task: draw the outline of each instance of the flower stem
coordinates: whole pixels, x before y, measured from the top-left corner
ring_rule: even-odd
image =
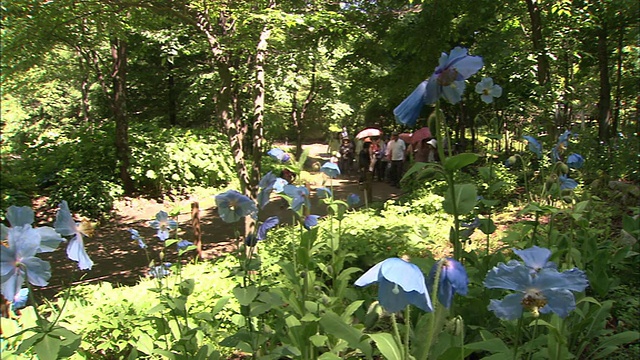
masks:
[[[519,319],[516,331],[516,338],[514,350],[513,359],[516,360],[517,358],[518,351],[520,344],[522,332],[523,321],[524,317],[524,312]]]
[[[399,348],[403,348],[404,349],[398,326],[397,324],[396,313],[392,313],[391,316],[392,327],[394,332],[394,337],[396,341]],[[403,359],[406,359],[403,352]],[[408,304],[407,307],[409,306]]]
[[[408,305],[405,309],[405,326],[404,353],[404,357],[405,359],[409,359],[410,351],[409,352],[410,346],[410,333],[411,329],[410,308],[412,308]]]

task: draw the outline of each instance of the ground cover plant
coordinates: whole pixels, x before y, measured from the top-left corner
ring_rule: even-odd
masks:
[[[91,230],[88,222],[75,222],[68,202],[60,200],[52,227],[41,226],[28,206],[10,206],[6,213],[10,228],[2,224],[2,294],[9,302],[8,317],[2,317],[2,357],[53,359],[62,358],[132,358],[207,359],[234,358],[283,359],[465,359],[570,359],[633,358],[638,355],[637,295],[638,271],[639,207],[625,206],[621,199],[599,197],[585,182],[583,171],[590,159],[577,152],[580,134],[567,130],[542,143],[535,134],[522,136],[522,149],[510,155],[487,149],[484,162],[479,152],[454,152],[441,102],[460,103],[464,92],[464,83],[483,67],[483,59],[458,46],[443,55],[430,78],[419,85],[394,111],[399,124],[415,127],[424,105],[435,106],[429,121],[438,143],[439,162],[414,164],[405,175],[404,182],[427,182],[431,185],[403,199],[363,208],[358,193],[338,199],[332,181],[341,174],[335,162],[325,162],[319,169],[327,182],[312,189],[299,179],[281,177],[282,172],[269,171],[260,177],[255,198],[230,188],[215,195],[216,211],[225,223],[238,228],[235,251],[213,262],[190,257],[196,246],[178,235],[178,223],[164,210],[147,224],[156,232],[153,239],[144,239],[137,228],[127,230],[149,264],[147,277],[134,287],[114,288],[108,285],[71,287],[42,305],[35,301],[34,286],[44,286],[55,270],[37,254],[54,251],[66,241],[66,254],[82,270],[90,270],[93,263],[82,242]],[[501,203],[516,184],[524,189],[511,200],[519,209],[511,225],[496,236]],[[293,226],[280,226],[284,219],[260,216],[266,205],[277,197],[286,201]],[[482,80],[475,89],[486,103],[503,94],[492,81]],[[301,160],[281,149],[265,151],[275,162],[273,169],[287,168],[286,164]],[[311,197],[321,198],[329,213],[322,219],[311,205]],[[161,241],[164,247],[157,254],[149,251],[148,241]],[[173,263],[165,262],[169,252],[177,255]],[[620,219],[620,227],[609,226],[613,219]],[[620,291],[636,291],[622,297]]]

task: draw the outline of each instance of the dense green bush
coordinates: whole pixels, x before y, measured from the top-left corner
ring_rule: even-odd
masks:
[[[166,129],[151,127],[136,126],[131,129],[131,145],[132,153],[130,173],[140,190],[158,196],[169,193],[182,193],[196,186],[209,187],[215,187],[229,184],[235,177],[235,170],[226,136],[211,130],[194,130],[174,128]]]
[[[112,209],[115,200],[123,194],[117,168],[114,146],[115,129],[112,122],[99,126],[92,124],[74,125],[70,122],[57,128],[43,129],[36,126],[11,129],[3,146],[2,167],[2,210],[11,205],[30,205],[30,200],[39,195],[50,196],[49,204],[54,205],[63,200],[67,200],[70,206],[80,214],[92,218],[106,217]],[[236,177],[226,138],[212,130],[165,129],[149,126],[133,126],[130,130],[131,165],[129,171],[140,194],[157,196],[185,193],[196,187],[215,187],[228,184]]]

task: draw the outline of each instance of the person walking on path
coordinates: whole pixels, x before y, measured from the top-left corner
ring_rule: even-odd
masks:
[[[342,143],[340,147],[340,155],[339,166],[343,174],[350,176],[353,168],[353,164],[355,156],[355,148],[353,144],[349,138],[343,138]]]
[[[387,153],[388,157],[391,161],[390,176],[390,181],[393,186],[399,187],[400,180],[402,175],[402,171],[404,162],[406,149],[406,145],[402,139],[399,139],[397,132],[393,132],[391,138],[391,139],[387,145]]]

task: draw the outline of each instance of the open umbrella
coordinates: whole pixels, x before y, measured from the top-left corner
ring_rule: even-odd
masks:
[[[430,129],[427,127],[423,127],[416,131],[415,131],[411,137],[411,142],[415,144],[425,139],[433,138]]]
[[[398,137],[406,143],[411,143],[412,134],[408,133],[400,133]]]
[[[382,131],[378,130],[380,129],[371,128],[367,128],[359,132],[356,136],[357,139],[361,139],[367,137],[373,137],[382,135]]]

